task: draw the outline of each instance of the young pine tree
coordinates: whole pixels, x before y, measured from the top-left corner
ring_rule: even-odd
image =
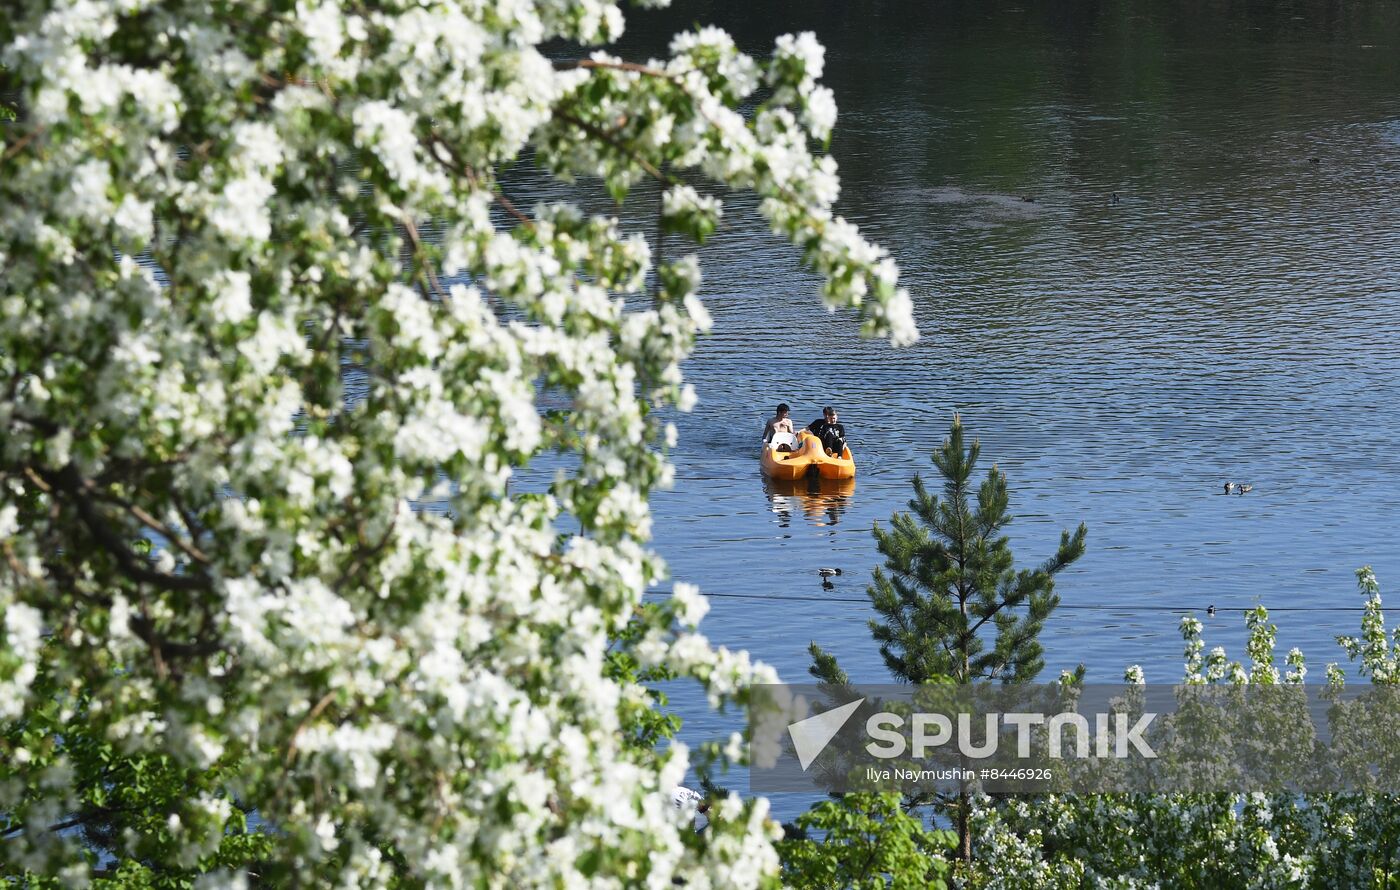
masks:
[[[1009,523],[1007,478],[994,466],[974,493],[972,479],[980,453],[979,442],[965,443],[962,422],[955,416],[948,439],[933,453],[933,461],[943,479],[942,497],[930,491],[916,474],[910,513],[895,513],[888,529],[874,528],[877,549],[885,558],[884,569],[877,568],[867,594],[880,617],[869,623],[889,671],[901,681],[919,685],[932,680],[1032,682],[1045,664],[1038,636],[1060,599],[1054,592],[1054,576],[1084,554],[1086,530],[1082,523],[1074,533],[1063,532],[1057,552],[1037,568],[1016,570],[1005,528]],[[814,675],[824,682],[840,682],[836,662],[814,645]]]
[[[1082,523],[1074,533],[1063,532],[1056,554],[1036,568],[1016,570],[1005,528],[1010,522],[1006,477],[994,466],[974,492],[973,476],[981,449],[976,439],[967,446],[960,419],[955,416],[949,436],[932,457],[943,480],[942,496],[929,491],[917,474],[913,481],[914,497],[909,503],[912,513],[895,513],[887,530],[876,527],[873,534],[886,565],[876,570],[867,594],[879,616],[869,625],[890,674],[906,683],[995,681],[1011,683],[1032,682],[1044,666],[1043,650],[1038,638],[1044,623],[1060,602],[1054,591],[1054,576],[1084,554],[1086,529]],[[810,673],[825,685],[842,686],[849,682],[835,658],[814,643],[809,647],[814,660]],[[963,858],[970,858],[965,793],[955,806]]]

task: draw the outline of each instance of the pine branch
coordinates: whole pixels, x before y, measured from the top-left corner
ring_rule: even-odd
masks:
[[[848,687],[850,683],[849,678],[845,671],[841,669],[835,656],[825,651],[816,642],[810,642],[809,651],[813,658],[813,664],[809,668],[809,673],[823,685],[840,688]]]

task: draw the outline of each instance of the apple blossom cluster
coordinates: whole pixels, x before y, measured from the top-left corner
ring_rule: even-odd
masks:
[[[1387,635],[1379,583],[1370,565],[1356,571],[1359,592],[1366,598],[1360,637],[1343,636],[1336,639],[1351,660],[1360,662],[1360,670],[1363,676],[1370,676],[1375,683],[1390,684],[1400,682],[1400,627]],[[1328,665],[1329,682],[1340,686],[1345,680],[1335,666]]]
[[[771,60],[750,59],[716,28],[677,36],[669,58],[633,65],[600,52],[574,62],[550,61],[539,48],[547,40],[599,46],[621,35],[624,15],[611,0],[425,0],[416,3],[15,0],[0,21],[0,58],[20,87],[20,117],[0,133],[0,637],[0,868],[85,884],[102,864],[79,832],[94,819],[127,818],[103,801],[149,768],[189,791],[112,836],[112,856],[201,873],[207,886],[241,886],[245,868],[223,848],[248,809],[271,827],[256,866],[261,880],[338,886],[545,887],[759,887],[776,881],[775,830],[762,801],[720,800],[705,838],[696,838],[668,800],[690,764],[683,745],[662,754],[624,744],[625,719],[645,693],[605,669],[612,640],[641,621],[640,654],[702,684],[712,700],[745,702],[752,682],[775,682],[772,670],[697,634],[704,599],[687,586],[663,609],[639,610],[642,592],[666,573],[648,545],[650,491],[669,483],[675,431],[656,409],[695,403],[679,367],[708,326],[695,252],[656,254],[646,238],[564,202],[517,208],[496,171],[526,156],[563,181],[599,176],[618,201],[644,176],[663,186],[665,227],[699,246],[722,218],[708,187],[756,191],[764,215],[820,277],[828,306],[857,308],[863,333],[907,344],[917,337],[911,302],[888,255],[830,210],[839,190],[834,162],[809,146],[829,136],[836,112],[813,35],[780,38]],[[511,471],[547,451],[573,456],[548,492],[510,492]],[[541,411],[541,391],[565,394],[569,410]]]
[[[701,198],[679,175],[691,170],[731,189],[750,189],[760,197],[760,211],[774,230],[801,250],[804,264],[823,278],[822,293],[829,308],[858,307],[863,335],[888,337],[896,346],[913,343],[919,336],[908,291],[898,286],[898,269],[885,250],[863,238],[856,226],[831,212],[840,189],[834,159],[810,152],[810,139],[827,139],[836,114],[831,91],[816,84],[824,63],[824,52],[811,33],[778,38],[772,58],[764,64],[738,51],[731,37],[715,27],[676,36],[669,59],[633,64],[599,51],[575,67],[594,74],[565,93],[562,112],[542,129],[537,160],[565,179],[587,172],[602,178],[617,199],[646,177],[664,186],[663,215],[668,229],[685,233],[701,243],[719,220],[719,201]],[[740,110],[762,88],[769,92],[747,117]]]

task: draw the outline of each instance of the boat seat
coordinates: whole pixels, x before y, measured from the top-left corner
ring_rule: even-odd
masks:
[[[787,444],[790,448],[796,448],[797,440],[793,434],[784,432],[778,432],[773,435],[769,442],[769,446],[776,449],[781,445]]]

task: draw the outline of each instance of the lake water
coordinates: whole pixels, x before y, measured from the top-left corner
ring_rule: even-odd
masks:
[[[827,48],[827,77],[842,111],[831,150],[842,166],[842,211],[895,254],[912,292],[924,340],[904,351],[857,339],[852,316],[825,312],[791,250],[770,237],[744,199],[728,200],[724,231],[703,253],[704,295],[717,323],[686,368],[702,399],[682,422],[676,489],[654,498],[655,543],[679,578],[715,595],[704,633],[776,665],[785,679],[805,679],[810,640],[836,653],[856,680],[885,679],[861,597],[877,558],[869,528],[906,504],[913,473],[933,471],[928,456],[956,411],[1010,480],[1017,564],[1028,567],[1050,555],[1061,529],[1088,523],[1088,553],[1056,583],[1064,604],[1045,629],[1047,678],[1083,662],[1092,681],[1116,681],[1127,663],[1142,663],[1151,681],[1177,680],[1181,671],[1179,616],[1217,606],[1206,639],[1243,658],[1240,610],[1261,602],[1276,610],[1280,650],[1301,646],[1318,681],[1326,662],[1342,658],[1332,638],[1360,626],[1354,568],[1371,563],[1385,588],[1400,578],[1400,7],[1380,4],[1059,4],[680,3],[667,14],[632,13],[623,55],[642,58],[695,21],[726,26],[746,50],[761,54],[782,31],[814,29]],[[850,431],[860,472],[851,493],[777,492],[760,477],[755,443],[764,419],[779,400],[804,424],[833,403]],[[687,737],[701,738],[729,725],[682,695]],[[822,590],[817,567],[842,567],[834,591]],[[1222,495],[1226,478],[1255,485],[1245,497]]]

